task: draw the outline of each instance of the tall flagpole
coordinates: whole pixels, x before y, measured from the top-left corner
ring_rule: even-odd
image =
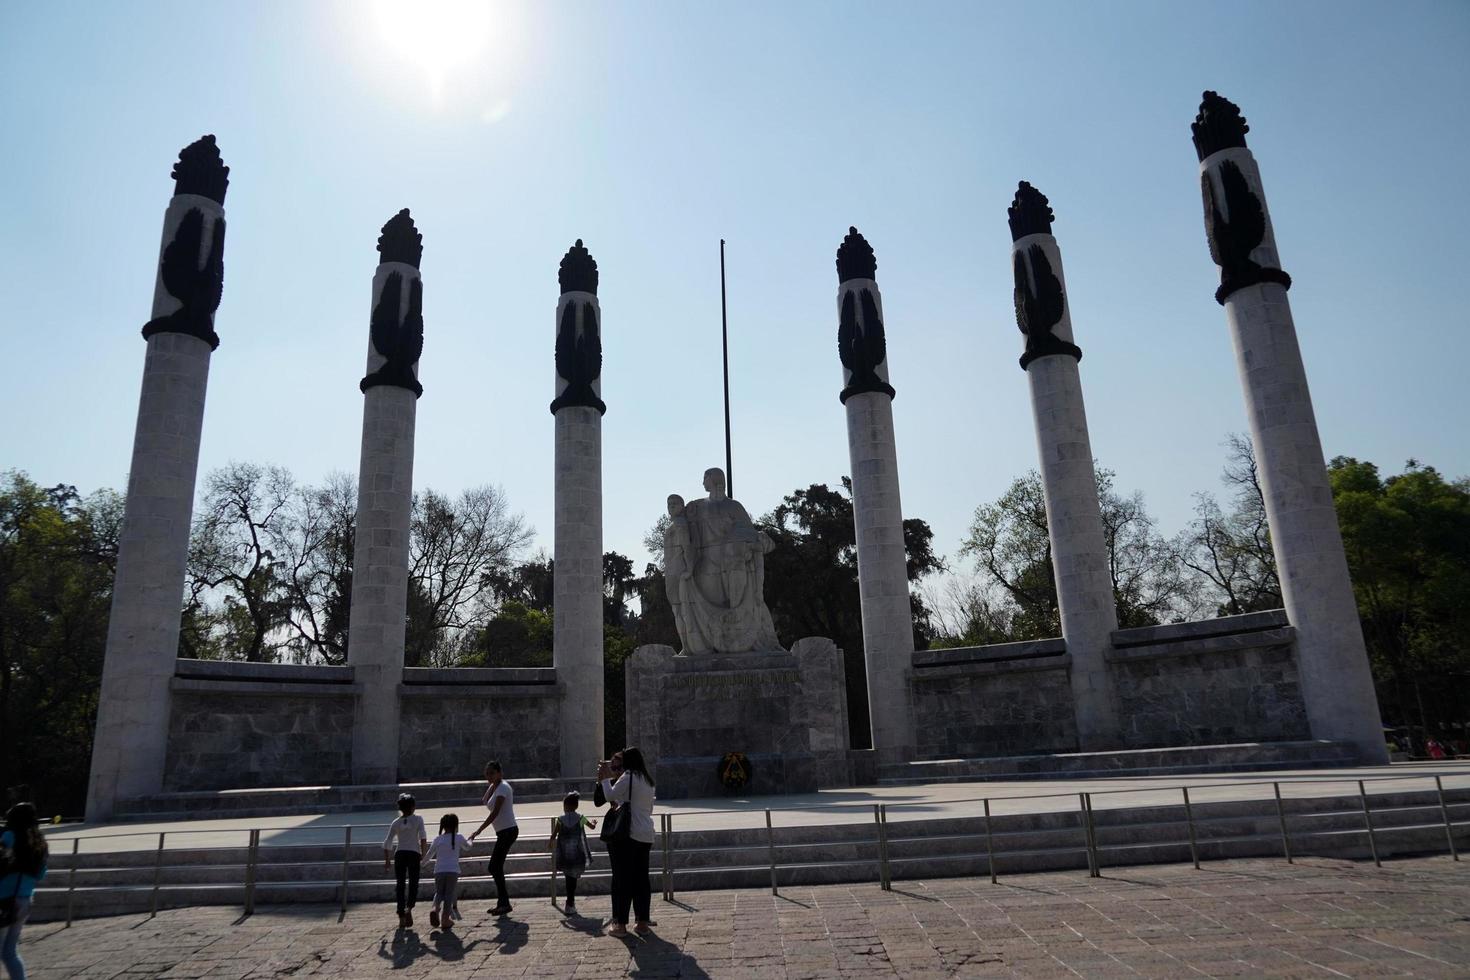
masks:
[[[724,407],[726,461],[726,493],[733,498],[733,487],[729,387],[728,344],[728,326],[726,306],[725,259],[725,240],[720,239],[721,298],[722,314],[722,349],[723,361]]]

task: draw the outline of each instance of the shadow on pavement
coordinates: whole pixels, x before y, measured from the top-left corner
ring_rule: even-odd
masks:
[[[675,976],[697,980],[710,980],[710,976],[693,957],[681,951],[678,946],[660,938],[654,932],[643,937],[631,932],[624,942],[629,946],[634,961],[629,970],[629,977],[662,977]]]
[[[508,955],[516,953],[527,944],[529,936],[529,924],[513,920],[503,916],[497,920],[496,927],[497,931],[492,941],[498,944],[500,953]]]

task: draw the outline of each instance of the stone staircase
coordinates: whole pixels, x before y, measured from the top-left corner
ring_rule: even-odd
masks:
[[[867,807],[848,810],[829,825],[778,826],[774,828],[675,830],[670,839],[673,892],[717,888],[771,887],[773,859],[778,886],[878,881],[880,872],[879,827]],[[245,905],[251,872],[248,846],[81,852],[76,861],[60,847],[51,856],[51,873],[37,893],[32,918],[40,922],[66,918],[69,904],[75,916],[98,916],[194,905]],[[1076,795],[1057,796],[1054,810],[993,816],[989,842],[978,802],[973,815],[941,818],[926,816],[923,804],[889,805],[886,814],[888,864],[893,880],[989,874],[988,846],[993,847],[998,875],[1008,876],[1031,871],[1085,869],[1088,865],[1085,827]],[[391,903],[393,883],[385,871],[376,828],[367,843],[326,843],[337,827],[312,830],[320,842],[290,843],[302,839],[302,831],[263,831],[253,871],[253,901],[260,905],[342,902],[345,876],[347,902]],[[1107,808],[1107,794],[1093,796],[1096,854],[1100,867],[1190,861],[1188,824],[1182,804]],[[1196,802],[1191,809],[1200,860],[1282,855],[1281,829],[1273,797],[1222,802]],[[1358,794],[1328,794],[1284,801],[1293,854],[1364,858],[1372,854]],[[1370,792],[1371,814],[1379,857],[1447,852],[1448,845],[1437,793],[1432,790]],[[551,894],[551,861],[541,828],[529,824],[507,864],[512,895],[522,900]],[[493,883],[487,874],[488,846],[465,860],[460,895],[472,903],[493,898]],[[1458,848],[1470,851],[1470,788],[1444,791]],[[600,841],[592,840],[594,860],[580,891],[597,896],[608,891],[608,863]],[[650,857],[655,890],[661,889],[665,844],[661,834]],[[419,899],[427,901],[432,892],[432,879],[426,875]]]
[[[487,784],[482,780],[467,781],[368,785],[311,786],[164,793],[120,801],[112,819],[119,821],[165,821],[218,818],[241,818],[369,811],[392,811],[400,792],[413,793],[420,809],[479,803]],[[573,788],[589,798],[595,786],[592,776],[582,779],[518,778],[514,780],[516,802],[559,801]]]
[[[1287,769],[1339,768],[1355,766],[1360,762],[1353,747],[1345,743],[1322,740],[1308,740],[1287,742],[1251,743],[986,758],[929,760],[879,766],[878,785],[919,785],[931,783],[1093,778],[1128,776],[1173,776],[1204,773],[1248,772]]]

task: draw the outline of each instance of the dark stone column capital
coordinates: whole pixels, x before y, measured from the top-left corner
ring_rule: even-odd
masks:
[[[1246,148],[1245,134],[1250,130],[1238,106],[1213,91],[1205,91],[1195,120],[1191,126],[1192,136],[1198,157],[1201,162],[1213,153],[1226,148]]]
[[[1007,211],[1009,225],[1013,242],[1031,234],[1050,234],[1054,216],[1047,197],[1026,181],[1020,181],[1012,203]]]
[[[422,256],[422,235],[415,226],[409,209],[403,208],[383,225],[377,245],[381,263],[400,262],[419,268]]]
[[[558,277],[561,293],[578,291],[596,294],[599,280],[598,266],[581,239],[577,239],[575,243],[567,252],[560,263]]]
[[[222,206],[228,187],[229,167],[223,163],[214,134],[207,134],[182,149],[171,175],[175,181],[175,195],[190,194],[209,198]]]
[[[1066,299],[1059,275],[1054,270],[1043,246],[1035,242],[1013,254],[1014,302],[1016,322],[1026,341],[1025,350],[1018,363],[1024,371],[1035,360],[1049,355],[1064,354],[1080,361],[1082,353],[1078,346],[1057,336],[1054,331],[1062,323],[1066,310]],[[1007,212],[1012,241],[1017,242],[1030,235],[1043,234],[1050,236],[1054,215],[1046,196],[1026,181],[1020,181],[1014,199]]]
[[[867,392],[879,392],[894,398],[896,391],[886,379],[886,336],[875,288],[861,287],[843,289],[840,308],[838,345],[840,361],[847,374],[847,383],[838,395],[843,405],[854,395]],[[853,280],[876,280],[876,256],[871,246],[853,225],[837,250],[836,263],[840,287]]]
[[[602,364],[599,307],[592,301],[568,300],[561,308],[555,346],[555,366],[558,377],[566,385],[548,407],[553,415],[565,407],[590,407],[605,415],[606,405],[597,392]],[[563,295],[575,292],[596,294],[599,282],[598,266],[579,238],[563,257],[559,267],[558,280]]]
[[[836,265],[840,283],[855,279],[876,280],[876,258],[873,248],[854,226],[850,226],[849,232],[837,250]]]
[[[201,339],[217,350],[220,340],[212,322],[221,300],[223,283],[223,257],[226,223],[222,214],[214,214],[212,224],[207,230],[205,208],[190,205],[183,214],[161,254],[158,275],[165,292],[180,304],[173,312],[152,318],[141,330],[145,340],[161,333],[182,333]],[[203,197],[222,207],[228,185],[229,168],[223,164],[214,135],[206,135],[182,149],[171,173],[175,183],[175,199],[181,195]],[[177,211],[171,206],[165,217],[165,230]]]
[[[394,271],[387,276],[372,312],[370,334],[373,350],[386,360],[380,367],[363,378],[359,386],[364,393],[374,387],[385,385],[405,388],[419,397],[424,391],[414,371],[423,351],[424,325],[422,310],[423,285],[420,277],[412,276],[408,284],[408,309],[400,321],[405,276],[402,272]],[[381,264],[391,262],[406,263],[418,269],[422,253],[422,237],[413,222],[409,210],[404,208],[386,222],[378,241]]]

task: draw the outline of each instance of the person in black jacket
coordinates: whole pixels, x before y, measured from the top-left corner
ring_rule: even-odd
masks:
[[[610,868],[616,869],[622,865],[623,853],[618,849],[627,842],[611,838],[609,834],[611,820],[604,820],[601,836],[606,849]],[[595,806],[600,808],[609,804],[601,780],[597,779],[595,783],[593,802]],[[607,765],[619,776],[623,769],[623,760],[622,751],[612,753]],[[609,815],[618,808],[619,804],[612,802]]]

